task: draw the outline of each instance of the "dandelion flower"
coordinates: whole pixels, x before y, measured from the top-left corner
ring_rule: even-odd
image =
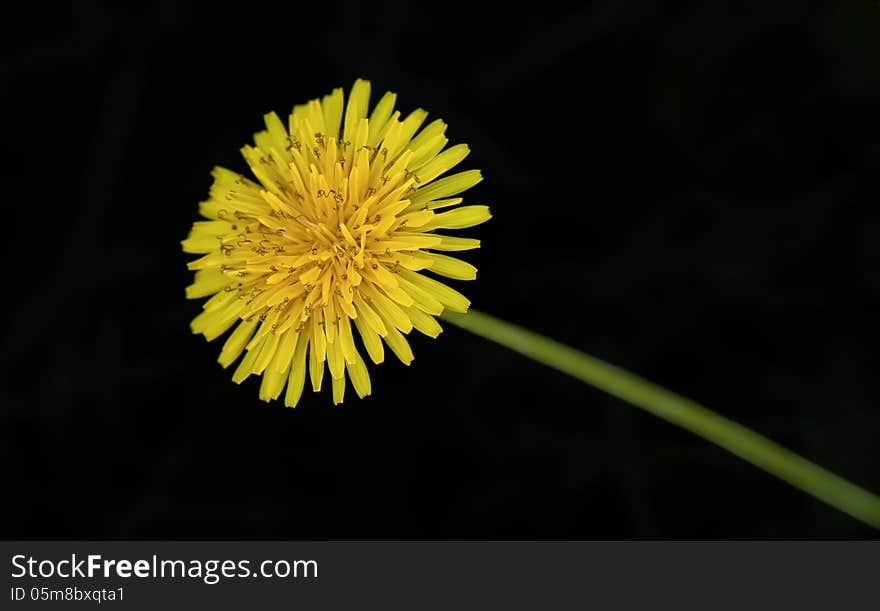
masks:
[[[442,176],[464,160],[470,150],[464,143],[447,148],[446,123],[437,119],[420,130],[428,114],[419,108],[401,120],[394,93],[386,93],[369,113],[370,82],[358,79],[345,102],[342,89],[293,108],[286,127],[275,113],[264,115],[266,129],[255,134],[254,145],[240,149],[254,177],[215,167],[209,199],[198,206],[204,220],[195,222],[183,246],[184,252],[204,255],[188,264],[196,279],[185,291],[188,298],[210,297],[191,324],[192,331],[213,340],[235,326],[223,345],[218,361],[225,369],[243,355],[232,377],[237,384],[252,374],[262,375],[259,397],[267,401],[277,398],[285,388],[285,405],[295,407],[301,396],[307,372],[314,392],[321,389],[326,363],[331,379],[334,404],[342,402],[347,374],[359,398],[371,394],[371,382],[358,343],[375,364],[384,361],[383,341],[405,365],[414,358],[405,336],[413,329],[434,338],[442,331],[435,318],[445,309],[463,313],[470,306],[467,298],[424,272],[459,280],[475,279],[476,267],[442,253],[477,248],[480,240],[437,233],[475,226],[491,218],[487,205],[461,205],[459,194],[482,180],[478,169]]]

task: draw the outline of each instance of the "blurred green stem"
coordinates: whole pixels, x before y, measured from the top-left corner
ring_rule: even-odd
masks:
[[[466,330],[502,345],[538,362],[570,375],[706,439],[811,495],[875,528],[880,528],[880,498],[798,455],[763,436],[700,405],[619,368],[535,333],[472,309],[467,315],[445,312],[442,317],[447,321]]]

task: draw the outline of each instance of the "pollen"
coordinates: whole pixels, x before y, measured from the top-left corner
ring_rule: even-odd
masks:
[[[320,391],[328,370],[334,405],[343,401],[347,377],[359,398],[371,394],[371,381],[362,351],[377,365],[385,359],[385,345],[407,366],[414,357],[406,337],[414,329],[435,339],[442,330],[435,318],[446,309],[465,313],[470,300],[433,276],[459,280],[476,279],[476,267],[444,253],[479,248],[479,240],[444,233],[477,225],[491,218],[487,205],[465,205],[458,195],[482,180],[478,169],[449,174],[470,152],[465,143],[447,147],[446,124],[440,119],[426,124],[427,113],[419,108],[402,119],[393,93],[386,93],[369,113],[370,82],[358,79],[345,100],[342,89],[294,108],[285,125],[275,112],[264,115],[265,129],[255,134],[253,144],[240,149],[251,172],[248,176],[217,166],[209,198],[198,206],[204,220],[196,221],[182,245],[184,252],[203,255],[187,265],[196,275],[186,290],[187,298],[209,298],[191,324],[192,331],[211,341],[230,331],[217,360],[225,368],[239,361],[231,379],[238,384],[251,375],[262,376],[259,397],[269,402],[284,393],[284,405],[295,407],[308,378],[313,391]]]

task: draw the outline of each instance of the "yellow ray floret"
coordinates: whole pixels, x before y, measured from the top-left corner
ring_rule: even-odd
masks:
[[[238,384],[251,375],[262,375],[259,397],[269,402],[284,393],[285,405],[296,406],[308,378],[313,390],[320,391],[326,369],[330,376],[334,404],[343,400],[347,377],[359,398],[371,394],[370,377],[356,338],[374,363],[384,361],[383,342],[407,366],[414,357],[405,336],[413,329],[436,338],[442,329],[435,319],[445,308],[464,313],[471,303],[461,294],[425,273],[461,280],[474,280],[477,270],[473,265],[438,251],[453,252],[479,248],[479,240],[436,233],[472,227],[492,218],[486,205],[462,205],[459,194],[482,180],[478,169],[449,174],[470,153],[466,144],[447,147],[446,124],[438,119],[422,127],[428,114],[419,108],[402,119],[393,93],[386,93],[370,112],[370,82],[358,79],[345,100],[342,89],[294,108],[286,124],[273,112],[264,116],[266,129],[254,135],[254,145],[241,148],[253,178],[216,167],[209,199],[198,206],[206,221],[197,221],[182,244],[184,252],[203,255],[188,264],[196,279],[186,290],[187,298],[210,297],[190,327],[211,341],[231,329],[217,361],[226,368],[241,357],[232,379]]]

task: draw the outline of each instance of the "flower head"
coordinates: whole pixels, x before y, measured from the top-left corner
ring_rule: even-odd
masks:
[[[437,230],[469,228],[491,218],[487,206],[460,206],[462,199],[455,196],[482,180],[478,169],[442,176],[465,158],[470,150],[463,143],[446,149],[445,122],[436,119],[419,131],[428,113],[417,109],[402,120],[394,109],[396,94],[386,93],[368,116],[370,82],[357,80],[345,104],[342,90],[294,107],[286,127],[275,113],[265,114],[266,129],[254,135],[254,145],[241,148],[253,179],[217,166],[209,199],[200,204],[199,213],[208,220],[195,222],[187,239],[182,242],[184,252],[205,255],[187,265],[195,274],[194,283],[186,288],[187,298],[210,297],[190,327],[212,341],[234,326],[217,360],[226,368],[245,353],[232,377],[237,384],[252,374],[261,375],[260,399],[277,399],[286,385],[285,404],[294,407],[300,399],[307,371],[314,391],[321,388],[326,363],[331,378],[334,404],[343,401],[346,373],[360,398],[371,393],[370,377],[355,339],[354,328],[369,358],[376,364],[384,359],[383,341],[405,365],[414,359],[405,335],[414,329],[434,338],[442,331],[435,318],[445,309],[466,312],[470,302],[460,293],[422,272],[463,280],[475,279],[476,267],[437,251],[461,251],[479,247],[479,240],[440,234]]]

